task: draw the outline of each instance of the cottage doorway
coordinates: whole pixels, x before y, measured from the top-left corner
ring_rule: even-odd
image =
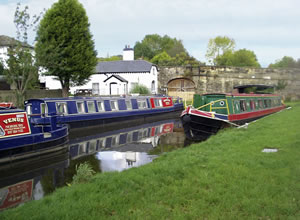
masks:
[[[110,95],[119,95],[119,91],[118,84],[116,82],[112,82],[111,84],[110,82]]]

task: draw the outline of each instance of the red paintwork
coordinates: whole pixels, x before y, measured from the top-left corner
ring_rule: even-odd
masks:
[[[163,106],[161,107],[172,107],[173,105],[173,103],[172,98],[168,97],[169,98],[152,98],[150,99],[150,103],[152,108],[156,108],[154,101],[156,99],[160,99],[162,100],[162,104]]]
[[[0,105],[0,107],[5,108],[10,108],[14,107],[12,102],[1,102]]]
[[[283,106],[276,107],[268,109],[261,110],[257,111],[242,113],[236,114],[232,114],[228,116],[229,121],[237,121],[249,119],[264,116],[273,113],[277,112],[285,108],[284,104]]]
[[[1,210],[21,204],[27,201],[30,201],[32,196],[33,182],[32,178],[31,180],[26,180],[26,181],[15,184],[1,189],[0,192],[1,190],[3,195],[3,192],[5,196],[1,197],[0,198],[0,210]]]
[[[174,127],[174,123],[167,123],[162,125],[162,131],[159,134],[155,133],[157,127],[161,127],[161,126],[152,127],[151,130],[151,137],[163,135],[162,134],[170,133],[172,132]]]
[[[1,114],[0,117],[0,125],[1,129],[0,138],[5,138],[5,137],[21,135],[29,134],[31,133],[29,124],[27,116],[25,112],[16,112],[18,113],[13,113]]]
[[[168,97],[170,98],[162,98],[162,101],[163,107],[172,107],[173,105],[172,98]]]

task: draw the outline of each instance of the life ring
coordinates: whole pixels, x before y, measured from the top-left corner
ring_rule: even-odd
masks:
[[[225,102],[224,101],[220,101],[220,105],[223,106],[224,106]]]

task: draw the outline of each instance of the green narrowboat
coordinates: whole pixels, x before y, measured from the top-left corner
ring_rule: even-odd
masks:
[[[200,95],[195,93],[193,100],[193,104],[189,106],[182,112],[181,117],[186,134],[188,138],[200,140],[206,139],[209,136],[216,133],[220,129],[231,125],[238,126],[265,116],[280,111],[285,107],[282,101],[282,97],[279,95],[263,92],[264,91],[269,91],[273,86],[257,85],[246,85],[234,87],[235,92],[231,93],[213,93]],[[252,88],[252,92],[246,93],[248,88]]]

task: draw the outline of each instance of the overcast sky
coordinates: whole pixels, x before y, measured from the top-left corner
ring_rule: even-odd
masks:
[[[205,55],[209,39],[219,35],[233,38],[236,42],[236,49],[246,49],[254,51],[261,65],[265,67],[284,56],[291,56],[295,59],[300,58],[300,0],[295,0],[79,0],[85,9],[89,18],[91,32],[95,41],[95,46],[99,57],[104,57],[121,54],[126,45],[134,46],[137,41],[141,41],[147,34],[167,35],[173,38],[181,39],[185,47],[190,54],[202,62],[206,62]],[[29,5],[29,11],[31,15],[40,13],[44,8],[49,9],[56,0],[0,0],[0,35],[16,36],[13,20],[17,2],[20,2],[22,6]]]

